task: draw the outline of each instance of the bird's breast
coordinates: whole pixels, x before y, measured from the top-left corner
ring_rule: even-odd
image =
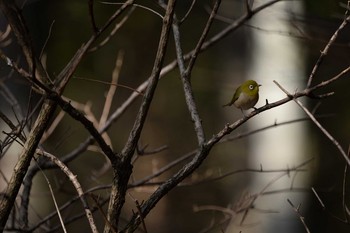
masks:
[[[247,95],[247,94],[242,92],[239,97],[234,103],[234,105],[238,108],[245,110],[252,108],[257,103],[259,96],[257,95]]]

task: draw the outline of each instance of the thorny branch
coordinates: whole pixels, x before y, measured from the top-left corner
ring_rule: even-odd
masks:
[[[312,113],[303,105],[301,101],[293,97],[294,95],[291,94],[281,86],[278,82],[274,81],[277,86],[288,96],[292,97],[292,98],[301,108],[309,117],[314,123],[322,132],[325,136],[327,136],[330,141],[335,145],[345,160],[348,165],[350,165],[350,159],[347,154],[341,146],[339,142],[320,124]],[[350,67],[347,69],[350,70]]]
[[[307,233],[311,233],[311,232],[308,227],[305,221],[305,219],[300,212],[300,208],[301,204],[296,207],[292,202],[291,200],[287,199],[288,203],[290,204],[294,211],[298,216],[304,227]]]

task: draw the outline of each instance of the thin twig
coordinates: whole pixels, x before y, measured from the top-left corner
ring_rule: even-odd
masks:
[[[310,93],[315,90],[330,84],[331,83],[338,80],[339,79],[343,77],[350,72],[350,66],[348,66],[336,75],[333,77],[327,80],[321,82],[307,89],[309,93]]]
[[[252,13],[252,5],[250,5],[250,0],[245,0],[245,4],[246,12],[247,15],[251,15]]]
[[[196,0],[192,0],[191,4],[189,8],[186,13],[180,21],[179,19],[179,25],[181,25],[187,18],[191,12],[196,2]]]
[[[32,232],[36,230],[36,229],[50,221],[57,215],[57,211],[53,211],[42,219],[41,218],[39,222],[27,229],[29,231],[27,232]],[[61,205],[59,209],[61,212],[65,210],[75,203],[75,202],[80,200],[80,196],[75,196],[68,201],[62,205]],[[100,190],[110,189],[112,185],[105,185],[103,186],[97,186],[85,191],[83,195],[90,195],[92,192]],[[103,200],[94,207],[91,208],[91,212],[95,212],[96,210],[100,210],[98,205],[103,205],[108,202],[109,198],[105,198],[107,199]],[[71,220],[66,218],[65,222],[66,226]],[[85,211],[84,213],[79,215],[80,217],[85,216],[86,216]]]
[[[149,146],[148,145],[144,145],[146,146],[140,147],[138,146],[136,149],[138,156],[151,155],[161,152],[168,149],[168,146],[166,145],[161,146],[157,148],[151,150],[147,150],[145,149]]]
[[[90,19],[94,35],[95,34],[97,34],[99,30],[96,24],[94,13],[94,0],[90,0],[88,1],[89,13]]]
[[[55,81],[56,81],[55,91],[57,91],[59,95],[61,95],[65,87],[69,81],[83,58],[91,47],[92,45],[107,28],[127,9],[133,4],[134,0],[127,0],[107,21],[101,28],[100,30],[91,36],[89,40],[84,44],[82,46],[75,54],[60,73],[56,79]]]
[[[188,76],[192,70],[198,55],[208,34],[216,14],[218,10],[221,3],[221,0],[216,0],[214,6],[206,24],[205,28],[204,28],[200,38],[198,41],[196,46],[191,55],[191,58],[187,67],[186,72]]]
[[[96,46],[89,49],[88,52],[92,52],[96,51],[108,43],[110,40],[116,33],[124,24],[129,18],[130,16],[133,12],[135,8],[136,7],[131,7],[130,9],[122,19],[117,23],[116,23],[114,27],[106,38],[104,39],[97,45]]]
[[[321,205],[322,208],[325,209],[325,205],[320,197],[316,191],[314,187],[311,187],[311,189],[318,201]]]
[[[336,31],[335,31],[325,47],[321,52],[321,53],[309,76],[307,84],[307,88],[310,88],[314,77],[320,65],[323,61],[326,55],[327,55],[330,48],[337,38],[339,33],[343,30],[348,23],[350,19],[350,16],[349,16],[345,18],[341,24]]]
[[[348,165],[350,165],[350,159],[347,155],[347,154],[343,149],[340,144],[324,127],[319,123],[315,117],[301,102],[301,101],[293,97],[293,95],[291,94],[285,89],[276,81],[273,82],[289,97],[292,96],[293,99],[298,105],[310,118],[314,123],[329,140],[334,144],[341,154]]]
[[[308,227],[305,221],[305,218],[301,215],[300,210],[300,206],[302,205],[300,205],[297,207],[295,207],[293,203],[289,200],[291,199],[287,199],[287,201],[291,206],[296,214],[297,214],[305,229],[307,233],[311,233],[311,232]]]
[[[84,193],[79,182],[78,181],[75,175],[71,172],[67,166],[63,163],[55,156],[47,152],[40,149],[37,149],[36,153],[40,155],[44,156],[48,158],[58,166],[61,170],[61,171],[65,173],[70,180],[74,186],[84,207],[85,213],[91,228],[92,232],[97,233],[98,233],[98,231],[96,225],[95,225],[92,213],[88,205],[88,203],[84,195]]]
[[[296,167],[284,169],[260,169],[262,168],[256,169],[252,168],[240,169],[228,172],[225,173],[220,175],[221,176],[205,178],[201,180],[193,182],[183,183],[179,184],[179,186],[190,186],[197,185],[210,182],[218,181],[230,176],[241,173],[281,173],[281,172],[285,173],[296,172],[294,173],[301,172],[305,172],[309,170],[301,168],[298,166]],[[313,158],[310,159],[305,162],[310,162]],[[306,164],[304,163],[301,165],[303,166]]]
[[[39,60],[41,60],[43,56],[46,46],[50,38],[52,31],[53,26],[54,26],[55,21],[54,19],[50,25],[49,29],[48,34],[45,41],[43,47],[42,45],[41,51],[39,55]]]
[[[146,226],[144,219],[142,215],[142,212],[139,201],[130,194],[132,193],[128,193],[132,200],[134,201],[137,208],[138,213],[141,218],[142,225],[144,233],[145,232],[146,233],[148,232]]]
[[[60,107],[74,119],[80,122],[90,133],[95,139],[96,141],[100,146],[102,150],[109,159],[110,160],[112,164],[118,163],[119,162],[119,158],[114,153],[110,146],[111,145],[108,145],[99,132],[94,126],[92,122],[87,119],[83,114],[71,105],[71,103],[66,101],[54,92],[51,92],[48,98],[54,100],[58,105],[59,103]]]
[[[235,217],[238,213],[242,213],[242,217],[240,225],[242,225],[247,217],[249,212],[253,210],[256,210],[260,212],[267,213],[279,213],[275,210],[262,210],[255,207],[254,204],[258,198],[265,195],[269,195],[288,191],[292,191],[294,190],[289,189],[285,189],[270,191],[266,191],[269,187],[283,177],[289,175],[290,172],[286,169],[283,173],[277,176],[270,181],[258,192],[254,194],[244,193],[241,197],[235,204],[234,206],[230,207],[223,207],[210,205],[198,207],[195,207],[195,211],[204,210],[212,210],[219,211],[227,215],[231,218]],[[308,160],[296,166],[296,169],[299,169],[307,164],[311,160]],[[298,189],[294,191],[304,191],[304,189]]]
[[[103,125],[105,125],[107,118],[108,118],[112,103],[114,95],[115,95],[117,85],[119,78],[120,73],[123,62],[124,52],[120,51],[118,54],[115,64],[115,68],[113,69],[112,76],[111,84],[106,96],[106,98],[102,113],[100,119],[99,124],[99,128]]]
[[[50,191],[51,196],[53,200],[54,204],[59,220],[62,227],[63,232],[67,233],[66,226],[65,228],[64,222],[62,217],[61,212],[59,208],[56,200],[55,195],[52,188],[51,184],[48,178],[43,171],[41,171],[43,176],[45,179]]]
[[[124,88],[133,92],[135,92],[139,95],[142,96],[144,95],[143,92],[126,85],[120,84],[119,83],[117,84],[96,79],[93,79],[81,77],[76,77],[72,78],[75,79],[87,81],[98,83],[105,84],[110,86],[110,85],[118,87]]]
[[[98,201],[95,196],[94,194],[90,193],[89,194],[91,195],[89,195],[93,201],[94,201],[97,208],[98,208],[102,215],[104,220],[106,223],[107,224],[109,225],[111,230],[113,233],[117,233],[117,231],[113,228],[111,224],[108,220],[106,215],[104,211],[98,202]]]
[[[173,0],[168,2],[168,6],[166,14],[163,20],[163,26],[162,30],[159,44],[156,57],[151,75],[150,76],[148,85],[143,98],[142,103],[135,121],[135,123],[132,129],[127,142],[123,149],[122,153],[125,157],[129,157],[131,159],[132,154],[135,150],[144,122],[150,106],[151,101],[153,97],[158,82],[161,69],[164,60],[169,34],[169,30],[173,17],[173,7],[176,1],[177,0]]]
[[[146,6],[145,6],[138,4],[133,4],[133,7],[138,7],[142,9],[144,9],[158,16],[159,16],[162,20],[164,16],[156,11]],[[103,1],[105,2],[101,2],[102,4],[113,5],[120,5],[123,3],[107,2]]]

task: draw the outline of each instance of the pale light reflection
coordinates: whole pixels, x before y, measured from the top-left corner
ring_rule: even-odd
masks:
[[[297,40],[283,35],[275,31],[291,31],[292,12],[298,14],[302,13],[302,2],[290,1],[288,2],[280,2],[256,15],[251,22],[252,25],[269,30],[268,32],[255,29],[251,29],[251,53],[247,63],[250,64],[246,79],[254,79],[261,84],[260,99],[256,107],[264,106],[266,98],[271,103],[286,96],[272,81],[275,80],[288,90],[292,92],[305,85],[304,55]],[[296,166],[310,158],[306,149],[307,137],[305,123],[296,123],[263,132],[250,137],[248,153],[250,154],[248,167],[268,169],[281,169]],[[287,201],[289,198],[296,206],[301,203],[305,206],[306,202],[304,193],[287,191],[276,194],[259,197],[255,203],[256,208],[261,209],[268,212],[250,211],[242,227],[237,227],[241,219],[237,219],[232,225],[229,232],[236,232],[240,229],[244,232],[294,232],[301,227],[300,221]],[[304,115],[295,103],[291,102],[283,106],[264,112],[249,122],[248,126],[251,130],[282,122],[300,118]],[[273,183],[266,191],[285,189],[292,187],[307,187],[309,173],[298,173],[293,184],[293,176],[285,176]],[[281,175],[281,173],[268,174],[256,173],[251,178],[251,183],[248,189],[250,194],[258,193],[269,183]],[[266,1],[255,1],[257,5]]]

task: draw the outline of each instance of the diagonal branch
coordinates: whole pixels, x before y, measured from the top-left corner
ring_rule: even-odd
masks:
[[[291,206],[296,214],[297,214],[305,229],[307,233],[311,233],[311,232],[305,221],[305,217],[301,215],[303,214],[300,213],[300,210],[301,204],[300,204],[296,207],[289,198],[288,200],[287,198],[287,201]]]
[[[59,96],[55,93],[53,92],[47,97],[49,98],[56,102],[62,109],[63,110],[68,113],[71,117],[79,122],[84,125],[84,126],[89,132],[99,145],[106,156],[108,157],[112,164],[116,164],[116,163],[120,162],[117,156],[116,156],[111,148],[106,142],[103,138],[99,131],[94,127],[93,123],[89,120],[80,112],[76,109],[68,102],[64,100]]]
[[[133,127],[131,131],[127,142],[122,152],[123,156],[130,160],[132,155],[136,148],[140,135],[144,123],[151,103],[152,101],[159,78],[165,55],[167,43],[168,43],[170,27],[172,22],[174,7],[176,0],[168,1],[168,5],[166,13],[163,19],[163,26],[156,56],[152,72],[148,80],[147,88],[145,93],[137,116]]]
[[[38,149],[37,148],[36,153],[42,156],[44,156],[48,158],[59,167],[60,167],[61,171],[65,173],[68,177],[74,186],[76,190],[83,205],[86,216],[90,225],[90,227],[93,233],[97,233],[98,232],[93,218],[91,210],[85,197],[85,195],[79,182],[76,177],[65,164],[61,161],[55,156],[45,151],[40,150],[42,149]]]
[[[299,105],[299,106],[308,116],[314,123],[322,132],[337,148],[345,160],[348,165],[350,165],[350,159],[347,155],[347,154],[343,149],[340,144],[324,127],[320,124],[312,113],[303,105],[301,101],[295,98],[292,99]],[[273,82],[288,96],[293,96],[285,89],[276,81]]]
[[[349,22],[350,20],[350,16],[347,16],[343,21],[336,31],[335,31],[325,47],[321,52],[321,53],[309,76],[307,86],[307,88],[310,88],[311,85],[316,72],[323,61],[326,55],[327,55],[330,48],[333,44],[337,38],[339,33],[342,31]]]
[[[5,191],[1,196],[0,201],[0,229],[3,229],[5,226],[11,210],[13,206],[23,180],[27,172],[29,166],[37,147],[44,132],[48,125],[56,107],[56,104],[53,102],[49,100],[45,101],[33,127],[24,146],[22,151],[16,164],[12,175],[9,183]]]
[[[210,15],[205,27],[199,40],[191,56],[186,72],[187,73],[189,74],[192,70],[195,63],[197,57],[209,32],[209,30],[214,20],[218,10],[221,3],[221,0],[216,0],[213,8]]]
[[[56,80],[56,91],[61,95],[63,91],[68,82],[77,68],[83,58],[91,47],[92,45],[100,36],[115,20],[118,17],[130,6],[133,4],[134,0],[128,0],[113,14],[103,26],[100,30],[96,31],[85,44],[82,45],[80,49],[78,49],[74,56],[71,59],[66,66],[61,72],[58,76]]]

